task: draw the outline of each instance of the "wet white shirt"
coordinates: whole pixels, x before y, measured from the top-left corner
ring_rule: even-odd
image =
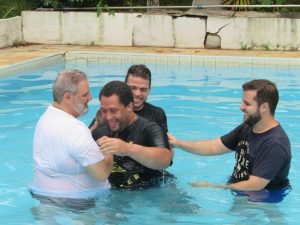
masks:
[[[35,194],[57,197],[78,198],[88,198],[95,197],[105,190],[111,187],[108,181],[101,182],[91,177],[84,168],[87,166],[96,163],[104,159],[103,155],[100,151],[98,146],[92,137],[90,131],[86,125],[77,119],[63,111],[52,106],[52,105],[47,108],[46,112],[42,115],[37,124],[34,137],[33,149],[34,167],[34,179],[30,190]]]

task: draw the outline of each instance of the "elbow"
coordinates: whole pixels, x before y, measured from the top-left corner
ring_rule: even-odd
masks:
[[[91,165],[87,167],[87,170],[90,175],[95,179],[99,181],[103,182],[107,180],[111,172],[113,165],[113,160],[109,159],[110,158],[105,158],[105,159],[97,163]]]
[[[106,181],[108,178],[111,172],[111,170],[108,170],[108,169],[104,171],[102,170],[103,171],[99,174],[98,175],[96,178],[98,178],[96,179],[102,182]]]
[[[173,155],[172,151],[171,151],[167,149],[166,148],[166,153],[162,159],[160,168],[158,169],[161,170],[168,168],[171,164],[173,156]]]

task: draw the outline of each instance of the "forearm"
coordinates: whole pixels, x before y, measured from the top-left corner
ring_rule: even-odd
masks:
[[[110,155],[106,155],[104,160],[103,161],[103,171],[105,175],[104,175],[107,179],[110,174],[113,167],[114,163],[113,155],[109,154]]]
[[[216,139],[214,140],[197,140],[193,141],[183,140],[176,140],[175,147],[177,147],[188,152],[196,154],[205,156],[212,155],[216,155],[221,154],[227,152],[228,149],[223,145],[220,139]]]
[[[226,185],[228,189],[240,191],[259,191],[265,188],[270,181],[263,178],[252,176],[251,175],[249,179],[245,181],[241,181],[239,182],[227,185]]]
[[[172,154],[170,150],[166,148],[158,147],[145,147],[140,145],[132,144],[128,144],[130,149],[128,152],[128,156],[130,157],[141,164],[149,168],[157,170],[161,170],[166,168],[171,165],[170,164],[172,156]]]
[[[250,185],[246,183],[248,182],[243,181],[241,182],[240,182],[233,184],[211,184],[211,187],[227,189],[231,190],[242,191],[258,191],[263,189],[263,187],[255,186],[248,186]]]
[[[266,180],[266,179],[254,176],[250,176],[250,178],[249,179],[245,181],[241,181],[236,183],[230,184],[213,184],[206,182],[201,181],[199,182],[194,182],[193,181],[192,186],[197,187],[207,187],[220,188],[233,190],[242,191],[259,191],[265,188],[270,181],[271,180]]]

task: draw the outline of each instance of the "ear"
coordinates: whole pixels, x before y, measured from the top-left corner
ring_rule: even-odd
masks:
[[[63,97],[63,101],[65,101],[68,105],[71,101],[71,93],[67,91],[65,93],[64,91]]]
[[[126,109],[127,107],[128,111],[133,111],[133,102],[131,102],[127,105]]]
[[[270,112],[270,108],[268,103],[266,102],[262,104],[261,104],[260,108],[261,112]]]

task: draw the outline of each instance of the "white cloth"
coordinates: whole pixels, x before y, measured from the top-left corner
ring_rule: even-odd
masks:
[[[35,194],[55,197],[78,198],[90,198],[98,196],[105,190],[110,189],[109,181],[101,182],[93,178],[86,172],[85,167],[98,162],[104,159],[103,154],[99,151],[99,147],[93,139],[90,131],[86,125],[77,119],[63,111],[54,107],[52,105],[47,108],[46,112],[42,115],[37,124],[34,136],[33,150],[34,166],[34,176],[33,183],[30,190]]]

